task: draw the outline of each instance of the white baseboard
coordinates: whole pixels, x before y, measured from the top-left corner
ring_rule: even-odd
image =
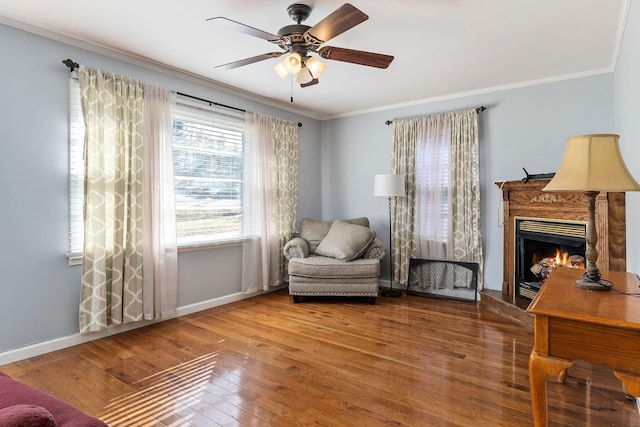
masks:
[[[29,345],[0,353],[0,366],[43,354],[99,339],[153,324],[170,319],[169,318],[159,320],[135,322],[130,324],[113,326],[103,331],[89,334],[82,334],[78,333],[71,335]],[[170,318],[174,318],[190,314],[263,294],[269,292],[281,289],[284,286],[276,287],[269,291],[261,291],[248,295],[240,292],[213,299],[192,304],[178,308],[175,316]]]

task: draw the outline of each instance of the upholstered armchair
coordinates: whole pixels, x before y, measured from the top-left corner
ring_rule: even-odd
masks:
[[[379,291],[380,261],[387,254],[383,244],[376,236],[374,231],[370,229],[368,217],[346,220],[324,221],[305,218],[300,221],[300,234],[285,244],[283,251],[288,260],[289,292],[296,304],[305,297],[320,296],[345,297],[366,297],[370,304],[375,304]]]

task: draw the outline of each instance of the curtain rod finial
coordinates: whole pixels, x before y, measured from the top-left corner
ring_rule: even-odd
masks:
[[[77,68],[79,68],[79,64],[70,59],[65,59],[67,60],[63,60],[62,63],[67,66],[70,70],[72,72]]]

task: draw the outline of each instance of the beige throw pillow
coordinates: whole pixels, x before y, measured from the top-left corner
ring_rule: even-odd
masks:
[[[375,238],[375,232],[369,228],[339,220],[335,220],[326,236],[320,243],[315,251],[316,254],[330,257],[344,261],[349,261],[360,257],[366,250]]]

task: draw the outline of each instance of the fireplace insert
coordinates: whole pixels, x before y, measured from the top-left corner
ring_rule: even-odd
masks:
[[[515,246],[515,264],[516,296],[533,299],[550,273],[556,268],[584,268],[586,245],[585,241],[586,231],[586,223],[580,222],[566,222],[551,220],[527,219],[516,219]]]

